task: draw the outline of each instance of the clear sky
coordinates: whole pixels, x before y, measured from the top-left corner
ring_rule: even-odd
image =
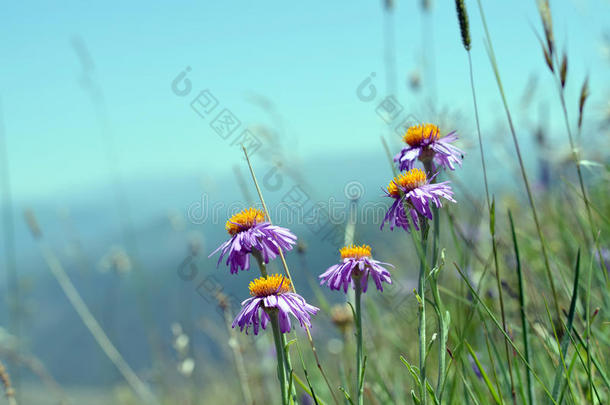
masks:
[[[302,159],[322,153],[353,153],[379,147],[379,135],[385,127],[375,112],[375,103],[364,103],[356,97],[356,87],[372,72],[376,73],[374,85],[384,94],[384,24],[388,24],[379,1],[201,1],[191,2],[111,1],[97,2],[69,1],[61,2],[33,1],[3,2],[0,14],[0,92],[14,196],[17,200],[47,197],[109,181],[107,137],[111,133],[117,153],[114,161],[122,178],[193,173],[219,174],[241,158],[235,149],[208,126],[213,117],[200,118],[189,105],[203,89],[208,89],[220,103],[214,113],[228,107],[244,126],[269,121],[268,115],[251,100],[258,94],[271,101],[282,118],[286,136],[283,144],[298,151]],[[461,46],[453,1],[436,1],[431,16],[422,19],[418,1],[397,1],[394,17],[397,84],[397,94],[407,113],[413,111],[424,121],[418,99],[406,90],[406,77],[426,62],[434,66],[436,86],[424,75],[423,92],[430,97],[436,87],[435,105],[456,107],[472,118],[466,56]],[[609,65],[600,52],[603,34],[610,29],[610,2],[603,0],[551,0],[557,42],[568,51],[570,62],[569,92],[573,109],[583,77],[590,72],[594,99],[601,100],[608,91]],[[541,31],[534,0],[504,1],[483,1],[510,102],[516,105],[531,73],[539,72],[540,87],[552,91],[533,29]],[[475,71],[485,125],[498,115],[500,105],[482,39],[483,34],[475,1],[466,1],[470,11]],[[188,66],[192,91],[182,98],[171,91],[172,80]],[[96,93],[103,101],[91,102]],[[105,106],[105,112],[96,112],[96,107]]]

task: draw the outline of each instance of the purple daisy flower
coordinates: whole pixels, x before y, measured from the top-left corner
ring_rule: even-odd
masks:
[[[432,202],[438,207],[442,206],[441,197],[452,202],[456,202],[453,198],[453,192],[447,181],[439,183],[430,183],[431,179],[427,179],[426,174],[420,169],[414,168],[394,178],[387,187],[386,196],[396,199],[384,217],[381,227],[382,230],[386,221],[390,224],[390,229],[393,230],[396,225],[410,232],[410,226],[406,211],[408,210],[413,224],[416,230],[419,230],[418,220],[420,215],[431,220],[433,215],[429,203]]]
[[[389,271],[381,265],[387,265],[394,267],[390,263],[385,263],[372,259],[370,246],[366,245],[357,246],[351,245],[340,249],[342,263],[332,266],[325,272],[319,276],[321,280],[320,284],[327,284],[331,290],[338,290],[343,289],[346,294],[349,286],[356,287],[355,283],[360,281],[363,293],[367,291],[369,275],[373,280],[378,290],[383,291],[382,282],[392,283]]]
[[[274,312],[278,314],[280,333],[288,333],[291,329],[290,315],[294,316],[299,322],[302,327],[311,327],[310,316],[318,312],[319,308],[307,304],[303,297],[291,291],[291,281],[282,275],[276,274],[265,277],[261,277],[250,282],[249,287],[251,298],[242,302],[242,307],[231,326],[234,328],[239,325],[241,331],[245,329],[248,334],[248,329],[251,325],[256,336],[261,326],[265,330],[271,318],[270,313]]]
[[[259,251],[265,264],[279,255],[280,249],[291,250],[296,241],[297,237],[287,229],[264,222],[264,213],[254,208],[248,208],[231,217],[226,224],[226,228],[231,237],[213,252],[209,257],[220,251],[219,264],[226,255],[227,257],[226,264],[230,266],[230,273],[235,274],[240,270],[248,270],[250,266],[250,254],[254,250]]]
[[[454,170],[456,164],[460,166],[463,155],[463,151],[451,144],[459,138],[454,130],[444,137],[440,137],[439,129],[436,125],[430,124],[419,125],[411,126],[403,137],[403,141],[407,144],[394,158],[394,161],[398,163],[399,170],[403,171],[412,169],[418,159],[425,163],[430,162],[432,171],[436,171],[440,167],[448,168]]]

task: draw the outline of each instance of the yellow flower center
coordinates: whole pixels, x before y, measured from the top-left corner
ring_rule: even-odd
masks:
[[[365,257],[371,257],[371,250],[370,246],[364,244],[359,246],[355,245],[351,245],[344,247],[340,249],[341,259],[351,258],[358,259]]]
[[[274,274],[267,277],[261,277],[250,282],[249,287],[250,295],[256,297],[264,297],[275,294],[280,294],[288,292],[291,290],[291,283],[289,279],[279,274]]]
[[[389,184],[387,188],[388,193],[393,197],[400,197],[400,189],[408,191],[412,190],[426,184],[427,179],[426,175],[424,171],[418,168],[415,168],[401,174],[393,179]]]
[[[265,216],[263,212],[254,208],[248,208],[232,216],[226,223],[225,227],[227,231],[230,235],[234,235],[259,223],[264,221]]]
[[[403,137],[403,141],[411,146],[417,146],[425,139],[437,140],[440,136],[439,128],[433,124],[423,124],[409,127],[406,133]]]

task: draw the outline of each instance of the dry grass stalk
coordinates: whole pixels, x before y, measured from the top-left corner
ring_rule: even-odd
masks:
[[[26,210],[25,214],[26,220],[32,234],[38,243],[43,257],[52,274],[60,285],[66,297],[98,344],[109,359],[116,367],[136,394],[147,404],[158,404],[158,401],[150,389],[136,374],[110,340],[84,301],[71,281],[59,259],[53,250],[43,241],[41,231],[34,213],[30,210]]]
[[[16,363],[24,367],[36,375],[49,390],[54,393],[57,398],[57,403],[60,405],[66,405],[70,403],[67,395],[59,384],[46,368],[42,361],[33,355],[14,348],[0,347],[0,356],[3,356]]]
[[[9,405],[16,405],[17,403],[15,397],[15,391],[12,385],[10,377],[3,363],[0,360],[0,379],[4,388],[5,393],[7,400],[8,398]]]
[[[555,47],[551,13],[549,4],[549,0],[538,0],[538,7],[539,13],[542,21],[546,42],[546,46],[540,38],[541,45],[546,63],[551,72],[555,72],[553,61],[554,51]]]
[[[242,350],[239,341],[239,337],[232,325],[233,316],[228,297],[220,291],[216,296],[219,307],[222,309],[226,327],[229,338],[229,345],[232,351],[242,394],[244,399],[244,403],[248,405],[255,403],[250,389],[249,380],[242,354]]]
[[[553,27],[551,13],[549,4],[549,0],[538,0],[538,6],[539,12],[543,24],[544,32],[547,44],[547,48],[549,56],[552,59],[554,52],[554,40]]]

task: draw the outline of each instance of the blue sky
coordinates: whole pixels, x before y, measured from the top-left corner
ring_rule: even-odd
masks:
[[[241,160],[237,150],[208,127],[212,118],[202,119],[188,105],[200,90],[209,89],[223,107],[229,108],[245,126],[270,120],[250,99],[259,94],[271,101],[282,118],[286,131],[284,145],[298,152],[302,159],[326,153],[356,153],[379,148],[379,136],[386,128],[375,112],[375,103],[364,103],[356,98],[355,89],[366,76],[376,71],[375,85],[384,93],[384,15],[379,2],[352,1],[266,2],[110,2],[22,2],[4,2],[0,16],[0,51],[3,56],[0,79],[0,91],[8,148],[11,179],[16,200],[43,198],[108,183],[109,175],[106,147],[93,103],[82,85],[83,65],[72,44],[75,37],[84,44],[93,63],[88,75],[101,90],[107,110],[107,124],[117,149],[116,166],[123,179],[191,174],[215,175]],[[437,93],[435,106],[452,106],[473,117],[465,54],[461,46],[453,2],[436,2],[431,17],[422,19],[418,1],[398,2],[394,17],[398,86],[397,96],[405,109],[422,119],[421,97],[406,91],[405,77],[420,67],[423,59],[434,61]],[[533,29],[541,31],[535,1],[493,1],[484,4],[510,103],[516,104],[532,71],[540,73],[540,89],[553,92]],[[610,30],[610,3],[606,1],[551,1],[557,40],[570,56],[570,80],[568,86],[573,112],[582,79],[589,72],[598,101],[608,92],[608,64],[599,53],[603,32]],[[468,1],[472,31],[474,64],[484,126],[499,116],[499,100],[482,39],[483,34],[475,2]],[[181,98],[171,92],[171,81],[188,65],[193,91]],[[551,117],[556,118],[557,106],[554,98],[550,99]],[[424,75],[424,93],[431,94],[431,84]]]

